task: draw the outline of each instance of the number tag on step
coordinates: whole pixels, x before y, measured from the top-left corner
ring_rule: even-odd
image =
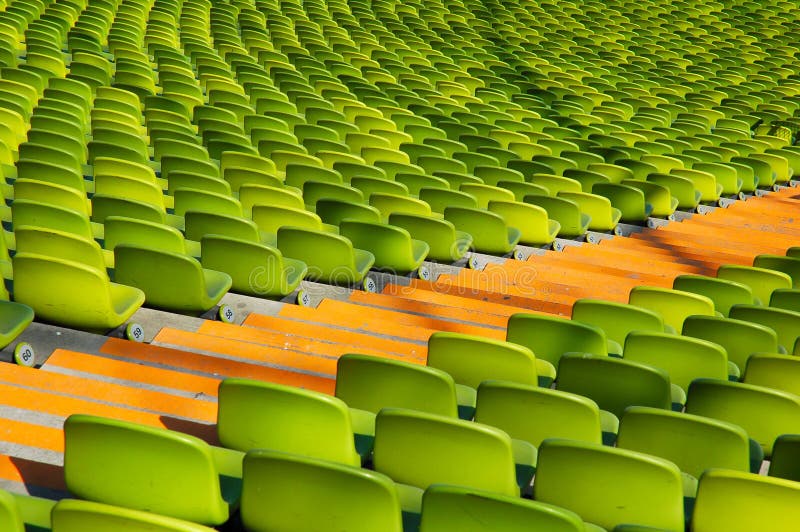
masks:
[[[235,312],[228,304],[224,304],[219,307],[219,320],[225,323],[230,324],[234,323],[235,319]]]
[[[137,323],[129,323],[126,328],[125,335],[127,339],[136,342],[143,342],[145,336],[143,327]]]
[[[15,347],[14,354],[14,361],[19,365],[27,367],[34,367],[35,363],[35,353],[33,348],[28,342],[21,342]]]

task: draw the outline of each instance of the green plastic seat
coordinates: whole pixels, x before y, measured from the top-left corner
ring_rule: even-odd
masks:
[[[324,225],[318,215],[304,208],[296,209],[298,208],[274,205],[264,205],[260,204],[252,206],[252,218],[259,230],[265,234],[268,239],[272,240],[280,228],[286,226],[300,227],[312,230],[336,233],[336,227]]]
[[[245,452],[257,449],[267,449],[295,454],[360,467],[361,460],[355,449],[351,417],[347,406],[339,399],[317,392],[278,384],[239,378],[227,378],[220,383],[217,429],[221,444],[227,448]]]
[[[144,293],[138,289],[109,282],[107,273],[74,261],[28,253],[18,253],[12,258],[15,270],[14,297],[16,302],[29,306],[40,320],[91,331],[106,331],[117,327],[126,321],[144,302]]]
[[[715,174],[696,169],[681,168],[683,169],[675,169],[670,172],[671,175],[685,178],[691,181],[695,189],[700,192],[700,202],[716,202],[720,197],[723,191],[723,186],[717,182]]]
[[[642,190],[626,185],[610,183],[596,183],[592,186],[591,193],[607,198],[610,202],[612,207],[620,211],[620,220],[629,223],[641,223],[647,220],[647,219],[652,212],[653,206],[645,202],[645,194]]]
[[[721,194],[728,195],[736,195],[741,191],[743,182],[734,166],[727,164],[715,162],[702,162],[693,164],[692,169],[711,174],[715,177],[717,183],[722,187]]]
[[[627,409],[621,418],[617,442],[617,447],[660,457],[670,461],[678,466],[683,473],[691,477],[685,486],[685,496],[694,498],[697,485],[697,480],[707,469],[722,468],[745,472],[750,471],[750,443],[746,432],[737,425],[705,417],[645,407],[632,406]]]
[[[514,193],[504,188],[483,184],[465,183],[460,187],[460,191],[468,194],[474,197],[477,203],[477,208],[486,209],[490,201],[515,201]]]
[[[712,300],[716,311],[724,316],[728,315],[731,307],[736,304],[754,304],[753,291],[746,285],[733,281],[718,278],[696,275],[680,275],[673,280],[673,289],[705,296]]]
[[[783,352],[789,353],[796,349],[797,338],[800,337],[800,313],[776,308],[751,305],[735,305],[731,310],[730,314],[731,318],[759,324],[773,329],[777,335],[779,349],[783,347]]]
[[[575,353],[569,353],[562,356],[555,388],[559,390],[581,395],[592,399],[600,408],[620,417],[628,406],[647,406],[669,410],[676,399],[667,373],[659,368],[627,360],[612,357]]]
[[[753,261],[753,266],[756,267],[784,273],[790,276],[792,280],[792,284],[791,288],[796,289],[800,288],[800,258],[796,258],[787,256],[773,255],[757,255]],[[762,301],[769,301],[768,298]]]
[[[681,331],[685,318],[691,315],[705,315],[712,316],[716,315],[713,302],[710,298],[700,295],[682,291],[663,288],[643,286],[636,286],[629,293],[629,304],[641,307],[655,312],[661,315],[665,324],[675,331]]]
[[[645,181],[638,181],[634,179],[629,180],[625,179],[620,184],[632,187],[636,189],[640,190],[644,193],[646,203],[651,206],[651,210],[650,214],[655,217],[666,218],[673,214],[678,206],[678,199],[672,196],[670,189],[662,185],[653,182]]]
[[[622,348],[629,333],[634,331],[663,332],[664,328],[663,320],[660,315],[652,311],[626,304],[595,299],[583,298],[574,302],[572,309],[572,320],[594,326],[604,331],[607,339],[608,353],[622,357]]]
[[[769,306],[786,310],[790,310],[794,312],[800,312],[800,290],[792,289],[775,289],[772,294],[769,302]]]
[[[755,353],[775,353],[779,352],[778,340],[775,332],[768,327],[747,321],[707,316],[689,316],[684,323],[682,335],[705,340],[715,343],[723,347],[727,352],[729,363],[735,363],[738,369],[743,370],[750,356]]]
[[[66,208],[30,200],[15,200],[11,207],[12,221],[14,227],[28,226],[41,227],[73,233],[87,239],[94,239],[97,226],[93,225],[87,216],[81,212]]]
[[[502,217],[494,213],[478,209],[462,207],[446,207],[444,213],[444,218],[458,229],[471,235],[473,239],[472,245],[477,252],[498,255],[504,255],[511,253],[521,238],[521,232],[517,228],[508,226]]]
[[[114,248],[115,264],[115,282],[138,288],[144,293],[147,305],[176,312],[201,314],[214,307],[230,288],[232,283],[231,277],[225,273],[202,268],[199,261],[184,254],[152,249],[132,244],[119,244]]]
[[[652,173],[647,176],[647,182],[663,186],[668,189],[673,198],[677,199],[678,203],[677,208],[685,210],[690,210],[695,209],[700,202],[702,195],[700,191],[696,189],[693,181],[687,178],[671,174],[656,173]]]
[[[561,225],[558,221],[549,219],[548,214],[542,207],[514,201],[492,201],[488,202],[488,210],[501,216],[508,225],[516,228],[521,232],[520,243],[533,246],[548,246],[552,244],[560,230]]]
[[[505,181],[498,181],[497,186],[507,189],[514,193],[515,199],[519,202],[523,201],[526,195],[549,195],[549,190],[543,186],[527,182]]]
[[[193,211],[206,212],[241,217],[243,213],[241,205],[239,201],[227,195],[186,188],[178,188],[174,193],[174,214],[178,216],[184,216],[187,211]]]
[[[160,515],[147,511],[140,511],[88,501],[73,499],[64,499],[55,504],[52,510],[52,530],[59,532],[73,532],[82,531],[99,532],[105,530],[122,530],[134,532],[212,532],[211,528],[186,521]]]
[[[772,292],[776,289],[792,288],[792,278],[786,273],[764,268],[730,265],[721,265],[717,272],[717,277],[723,279],[740,283],[750,287],[756,300],[755,304],[766,304],[770,299]]]
[[[515,463],[511,438],[501,430],[477,423],[416,411],[384,407],[377,416],[373,460],[375,471],[388,475],[396,482],[422,489],[426,489],[433,484],[449,484],[484,490],[512,496],[519,496],[520,492],[515,475]],[[419,445],[420,437],[424,437],[425,445]]]
[[[800,360],[796,356],[765,353],[754,353],[747,361],[747,366],[742,379],[745,383],[788,392],[795,394],[800,394],[800,387],[798,383],[798,375],[800,371]]]
[[[201,240],[201,265],[205,269],[223,272],[232,278],[231,291],[259,297],[274,298],[282,298],[296,290],[308,271],[307,265],[301,261],[282,256],[278,249],[251,240],[213,234],[205,234]]]
[[[586,529],[579,516],[565,509],[539,502],[472,489],[454,486],[434,485],[426,490],[422,500],[422,514],[419,532],[444,532],[454,530],[465,532],[489,532],[499,530],[507,532],[521,532],[535,530],[558,532],[581,532]]]
[[[247,216],[251,216],[254,205],[283,206],[298,209],[302,209],[305,207],[301,193],[295,189],[281,188],[261,185],[243,184],[239,191],[239,199],[241,203],[243,212]]]
[[[73,414],[64,422],[64,475],[67,488],[75,496],[86,500],[138,510],[144,510],[170,517],[213,526],[225,523],[238,504],[241,491],[243,453],[210,446],[199,438],[158,428],[88,415]]]
[[[425,216],[394,212],[389,217],[389,224],[406,230],[413,239],[424,241],[428,244],[429,248],[427,259],[436,261],[449,263],[461,259],[469,249],[472,243],[472,236],[464,231],[456,230],[454,224],[448,221],[435,219]]]
[[[428,339],[428,366],[439,369],[451,375],[456,383],[462,417],[468,419],[472,417],[475,400],[475,390],[484,380],[505,380],[524,384],[537,385],[541,376],[551,382],[555,374],[553,368],[544,361],[538,361],[528,348],[507,342],[457,333],[443,332],[436,332]]]
[[[332,462],[271,450],[255,450],[246,455],[243,466],[244,478],[242,489],[241,511],[242,521],[246,529],[255,531],[282,530],[287,532],[320,531],[335,529],[362,532],[381,530],[399,532],[403,530],[400,500],[393,482],[383,474]],[[308,511],[313,505],[314,511]]]
[[[340,234],[349,239],[356,248],[365,249],[374,255],[375,259],[374,268],[391,271],[400,274],[404,274],[417,270],[425,259],[430,249],[428,244],[421,240],[412,239],[408,231],[402,228],[378,223],[349,220],[343,220],[340,225]]]
[[[728,379],[728,362],[726,350],[714,343],[700,339],[685,337],[667,333],[640,332],[636,331],[627,336],[624,346],[623,355],[625,359],[653,366],[662,369],[668,373],[673,386],[678,386],[685,391],[694,378],[703,378]]]
[[[559,192],[558,197],[572,201],[576,203],[582,215],[588,215],[590,220],[588,226],[588,230],[605,232],[614,230],[622,216],[622,212],[611,204],[610,200],[603,196],[584,192]]]
[[[536,185],[544,187],[548,190],[548,195],[555,197],[562,191],[575,192],[582,192],[582,187],[579,181],[565,177],[547,174],[539,174],[537,173],[532,176],[529,182]]]
[[[133,244],[159,250],[167,251],[194,256],[199,255],[199,249],[196,249],[192,242],[185,240],[183,235],[178,229],[165,224],[117,216],[110,216],[105,219],[104,249],[113,251],[118,244]]]
[[[616,427],[607,427],[608,414],[602,414],[597,405],[591,400],[585,397],[561,391],[508,381],[493,381],[487,380],[479,384],[474,421],[496,427],[506,432],[513,438],[526,441],[538,447],[545,439],[556,437],[596,443],[601,443],[601,434],[604,429],[609,428],[616,432]],[[614,425],[614,419],[609,422]]]
[[[365,204],[333,199],[324,198],[317,201],[315,210],[317,214],[324,223],[337,226],[344,220],[348,219],[366,222],[380,223],[381,219],[380,212],[375,208]]]
[[[800,515],[798,503],[800,499],[800,488],[796,482],[717,468],[704,474],[700,482],[692,520],[692,532],[710,532],[718,530],[724,530],[732,532],[742,532],[759,529],[766,529],[777,532],[788,532],[793,530]]]
[[[663,459],[627,450],[571,440],[553,439],[544,441],[540,449],[540,459],[534,486],[534,500],[556,505],[575,512],[586,521],[609,530],[620,524],[647,526],[657,529],[677,531],[684,529],[684,513],[681,475],[677,466]]]
[[[511,316],[508,321],[506,341],[524,346],[536,354],[537,360],[544,360],[558,368],[562,354],[574,352],[607,356],[607,343],[605,333],[598,327],[554,316],[518,313]]]
[[[782,434],[792,434],[800,432],[800,398],[794,394],[753,385],[712,379],[697,379],[690,384],[686,405],[686,413],[708,417],[735,424],[746,430],[749,437],[758,442],[764,453],[765,458],[769,459],[775,439]]]
[[[375,257],[370,252],[353,247],[349,239],[342,236],[321,231],[288,226],[283,226],[277,229],[277,246],[284,256],[298,260],[308,265],[307,279],[332,284],[353,284],[361,282],[375,261]]]
[[[790,480],[796,482],[800,481],[800,467],[797,462],[798,445],[800,447],[800,437],[796,434],[785,434],[778,437],[775,442],[773,448],[773,452],[767,476]]]
[[[466,192],[447,189],[423,187],[419,192],[419,199],[427,203],[433,212],[439,213],[443,213],[445,209],[450,206],[457,207],[478,208],[478,204],[477,199],[473,195]]]
[[[350,408],[363,410],[376,414],[384,407],[406,408],[456,418],[458,414],[456,386],[452,377],[444,371],[432,367],[380,357],[352,354],[345,354],[339,358],[337,365],[336,390],[336,397],[344,401]]]
[[[580,205],[575,201],[561,197],[556,197],[533,195],[529,195],[524,198],[525,203],[531,204],[545,209],[549,218],[551,218],[559,223],[560,227],[558,234],[560,237],[569,238],[579,237],[585,234],[589,227],[591,220],[589,215],[581,211]]]
[[[16,252],[42,255],[80,263],[95,269],[105,274],[111,260],[103,251],[95,240],[86,238],[72,233],[45,228],[26,226],[20,226],[15,229]]]

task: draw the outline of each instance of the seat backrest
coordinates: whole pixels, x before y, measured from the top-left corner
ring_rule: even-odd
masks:
[[[776,532],[789,532],[794,529],[800,518],[800,485],[796,482],[735,471],[718,469],[705,473],[700,481],[692,519],[692,532],[712,532],[720,530],[731,532],[744,532],[754,530],[768,530]]]
[[[511,316],[508,321],[506,340],[526,347],[539,357],[558,367],[561,356],[570,352],[588,353],[598,355],[607,355],[606,337],[602,330],[594,326],[579,322],[551,316],[518,313]]]
[[[179,253],[186,253],[184,237],[178,230],[170,226],[153,222],[117,216],[110,216],[105,219],[104,249],[112,250],[119,244],[132,244],[145,246],[154,249]]]
[[[629,303],[658,313],[662,316],[665,324],[670,326],[676,331],[682,330],[684,320],[691,315],[715,315],[714,302],[709,298],[701,295],[669,289],[645,286],[636,286],[629,293]]]
[[[748,286],[752,291],[757,303],[766,305],[769,301],[772,293],[775,289],[788,288],[792,288],[792,279],[788,274],[769,269],[734,265],[721,265],[716,273],[718,278],[737,282]]]
[[[586,354],[567,354],[562,357],[556,382],[556,389],[585,396],[596,402],[600,409],[609,411],[619,417],[628,406],[648,406],[665,409],[671,409],[671,387],[668,374],[663,370],[636,362],[611,357]]]
[[[456,417],[458,409],[454,379],[444,371],[431,367],[380,357],[352,354],[347,354],[340,357],[337,364],[336,389],[336,396],[345,402],[348,406],[376,413],[385,407],[396,407],[422,411],[445,416]]]
[[[753,291],[746,285],[736,282],[718,278],[696,275],[680,275],[673,280],[673,289],[698,294],[708,297],[714,302],[715,310],[719,312],[726,317],[734,304],[754,304]]]
[[[484,425],[437,415],[402,409],[385,408],[377,415],[374,448],[374,469],[391,477],[395,481],[424,489],[433,484],[450,484],[486,490],[508,495],[519,496],[510,437],[501,430]]]
[[[85,214],[71,209],[30,200],[15,200],[11,205],[12,219],[14,228],[26,226],[42,227],[72,233],[87,239],[93,239],[93,233],[89,219]]]
[[[790,276],[792,280],[792,288],[796,289],[800,288],[800,259],[793,257],[774,255],[767,255],[765,254],[756,256],[753,262],[753,266],[784,273]]]
[[[183,216],[186,212],[191,210],[196,211],[208,212],[233,216],[242,216],[242,207],[239,201],[229,196],[192,189],[186,188],[180,188],[174,191],[174,213],[179,216]]]
[[[800,313],[772,307],[765,307],[754,305],[737,305],[731,308],[730,316],[731,318],[755,323],[763,325],[772,329],[777,333],[778,344],[783,347],[786,352],[792,352],[799,336],[800,338]]]
[[[749,436],[760,444],[767,459],[771,456],[774,440],[782,434],[800,433],[800,397],[789,393],[749,384],[710,379],[697,379],[691,384],[687,395],[686,412],[734,423],[744,428]]]
[[[344,268],[340,273],[343,279],[350,277],[349,271],[355,270],[355,259],[352,244],[348,239],[339,235],[290,226],[284,226],[279,228],[277,232],[278,240],[278,246],[284,256],[295,258],[308,257],[309,253],[319,259],[312,264],[317,274],[324,277],[333,274],[339,269]]]
[[[245,452],[255,449],[269,449],[318,458],[360,467],[361,461],[355,450],[349,408],[339,399],[318,392],[266,382],[246,379],[230,378],[222,381],[219,387],[219,403],[217,427],[220,441],[224,447]]]
[[[538,466],[534,486],[534,499],[559,506],[575,512],[585,520],[609,530],[620,524],[637,525],[669,530],[684,530],[684,520],[682,481],[678,467],[663,459],[631,451],[571,440],[551,439],[542,443],[539,452]]]
[[[268,233],[277,233],[280,228],[284,226],[300,227],[313,230],[322,230],[322,223],[319,217],[315,213],[301,209],[286,207],[267,205],[254,205],[252,209],[252,219],[261,231]]]
[[[722,346],[727,352],[728,360],[736,364],[739,369],[743,370],[750,356],[755,353],[778,353],[778,341],[776,333],[768,327],[755,323],[735,319],[706,316],[690,316],[685,320],[682,335],[702,339]]]
[[[373,207],[361,203],[357,203],[335,199],[324,198],[318,200],[316,204],[316,212],[323,222],[334,225],[338,225],[342,220],[349,219],[377,223],[381,220],[380,212]]]
[[[240,186],[239,194],[239,198],[245,213],[250,214],[254,205],[261,205],[284,206],[299,209],[303,209],[304,205],[302,196],[288,189],[277,188],[270,186],[251,184],[244,184]]]
[[[255,450],[246,455],[243,466],[244,478],[242,493],[241,514],[244,527],[249,530],[282,530],[288,532],[302,532],[316,530],[346,530],[354,532],[402,532],[401,510],[394,482],[381,473],[321,460],[269,450]],[[313,511],[309,511],[309,501],[313,501]]]
[[[70,532],[112,530],[123,530],[134,532],[212,532],[213,528],[145,511],[141,511],[93,502],[74,499],[63,499],[54,506],[51,513],[52,523],[52,531],[57,532]]]
[[[478,490],[454,486],[436,485],[428,488],[423,496],[420,532],[446,532],[454,530],[461,532],[527,532],[533,530],[539,530],[553,532],[583,532],[584,525],[579,516],[571,511],[544,503]]]
[[[246,218],[220,214],[197,211],[186,211],[185,216],[185,235],[187,239],[198,241],[208,234],[218,234],[255,242],[260,242],[258,227],[254,222]]]
[[[742,381],[745,383],[788,392],[800,395],[800,358],[790,355],[783,355],[764,353],[757,353],[749,357]]]
[[[423,187],[419,192],[419,198],[429,204],[432,211],[437,212],[444,212],[445,208],[449,206],[457,206],[473,208],[477,208],[478,204],[476,198],[465,191],[460,191],[437,188]]]
[[[601,329],[605,332],[607,338],[616,342],[622,347],[629,332],[636,331],[664,332],[662,317],[654,312],[631,305],[595,299],[584,298],[574,302],[572,309],[572,320],[592,325]]]
[[[90,240],[75,234],[51,229],[27,226],[20,226],[15,229],[17,252],[44,255],[84,264],[97,270],[107,277],[106,266],[101,248],[95,240]]]
[[[477,388],[480,383],[486,380],[504,380],[533,385],[537,384],[536,358],[528,347],[508,342],[451,332],[436,332],[428,339],[428,366],[440,369],[451,375],[456,383]]]
[[[9,532],[25,532],[25,524],[21,516],[16,500],[12,494],[4,490],[0,490],[0,527]]]
[[[64,424],[65,447],[64,468],[66,486],[72,494],[83,499],[139,510],[144,510],[202,524],[217,525],[227,521],[229,514],[228,505],[222,497],[220,482],[210,447],[200,439],[188,435],[133,423],[86,415],[75,414],[69,417]]]
[[[630,333],[625,341],[623,355],[625,359],[646,364],[663,369],[670,375],[670,382],[686,390],[693,379],[701,377],[720,379],[726,379],[728,374],[727,365],[727,354],[723,348],[717,344],[701,339],[685,337],[667,333],[637,332]]]
[[[527,441],[538,447],[545,438],[557,437],[596,443],[601,443],[601,425],[599,408],[591,399],[570,393],[536,386],[502,381],[483,381],[478,388],[475,417],[475,421],[496,427],[508,433],[512,438]]]
[[[631,406],[625,412],[621,420],[616,443],[617,447],[636,451],[664,458],[674,463],[684,472],[698,478],[705,470],[713,468],[724,468],[742,471],[749,471],[749,441],[747,433],[739,426],[705,417],[645,407]]]

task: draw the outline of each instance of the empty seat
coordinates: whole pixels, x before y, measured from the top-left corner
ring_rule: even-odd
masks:
[[[756,323],[771,328],[776,332],[779,346],[786,353],[797,353],[797,340],[800,335],[800,313],[782,309],[769,307],[763,307],[755,305],[736,305],[731,309],[730,318]]]
[[[355,247],[369,251],[375,258],[374,266],[379,269],[391,271],[400,274],[404,274],[417,270],[425,259],[430,249],[429,245],[422,240],[412,239],[408,231],[402,228],[378,223],[364,222],[353,220],[343,220],[340,225],[340,234],[349,239]]]
[[[147,511],[140,511],[88,501],[73,499],[62,499],[52,509],[52,530],[62,532],[73,532],[91,530],[127,530],[133,532],[210,532],[214,529],[186,521],[160,515]]]
[[[748,358],[742,381],[745,383],[788,392],[800,395],[800,387],[798,377],[800,373],[800,360],[795,356],[764,353],[756,353]]]
[[[583,298],[574,302],[572,309],[572,320],[597,327],[604,331],[607,338],[608,348],[608,353],[620,356],[622,355],[622,348],[629,333],[636,331],[663,332],[664,328],[663,320],[660,315],[652,311],[632,305],[595,299]]]
[[[543,442],[540,451],[540,459],[534,486],[534,500],[557,505],[575,512],[585,521],[610,529],[622,524],[676,531],[684,530],[684,518],[682,484],[680,472],[677,466],[665,460],[636,452],[572,440],[553,439]]]
[[[399,532],[403,530],[400,502],[393,482],[383,474],[333,462],[270,450],[255,450],[246,455],[243,466],[244,478],[242,487],[241,510],[242,523],[247,530],[282,530],[288,532],[337,529],[358,532],[384,531]]]
[[[712,300],[716,311],[724,316],[728,315],[731,307],[736,304],[754,304],[753,291],[746,285],[733,281],[718,278],[696,275],[680,275],[673,280],[673,289],[705,296]]]
[[[241,489],[241,467],[242,453],[210,446],[203,441],[195,437],[158,428],[93,416],[74,414],[64,422],[65,451],[64,470],[66,485],[72,494],[87,500],[139,510],[145,510],[167,516],[213,526],[225,523],[238,503]]]
[[[773,291],[777,289],[792,288],[792,279],[788,274],[769,269],[734,265],[721,265],[717,272],[717,278],[738,282],[747,286],[752,290],[756,304],[767,304]]]
[[[704,315],[715,316],[714,302],[707,297],[692,293],[655,287],[637,286],[630,291],[629,298],[629,304],[638,306],[658,313],[663,317],[665,325],[671,327],[673,331],[681,331],[685,319],[692,315]]]
[[[446,208],[444,212],[444,219],[452,223],[458,230],[466,232],[472,236],[472,244],[477,252],[498,255],[505,255],[512,252],[521,237],[521,232],[516,228],[508,225],[500,215],[491,212],[473,208],[451,207]]]
[[[394,212],[389,217],[389,224],[405,229],[412,238],[426,242],[430,248],[426,258],[430,260],[448,263],[461,259],[467,252],[472,244],[473,239],[471,235],[463,231],[456,230],[454,224],[445,220],[440,220],[421,215]]]
[[[255,449],[268,449],[296,454],[360,467],[361,461],[355,449],[350,413],[346,405],[339,399],[317,392],[271,383],[246,379],[230,378],[220,382],[217,430],[221,444],[228,448],[245,452]]]
[[[729,362],[736,364],[739,370],[743,371],[750,356],[755,353],[779,353],[779,347],[776,333],[767,326],[740,320],[707,316],[690,316],[685,320],[682,335],[698,338],[718,344],[726,350]]]
[[[277,235],[277,241],[278,247],[284,256],[299,260],[308,265],[309,269],[306,278],[330,284],[353,284],[361,282],[376,260],[370,252],[355,248],[349,240],[342,236],[313,230],[287,226],[278,228]]]

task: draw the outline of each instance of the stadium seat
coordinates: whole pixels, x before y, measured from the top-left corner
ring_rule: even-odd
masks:
[[[716,315],[713,301],[705,296],[682,291],[646,286],[636,286],[629,293],[629,304],[644,308],[660,314],[664,320],[665,325],[671,327],[672,331],[681,331],[685,319],[692,315],[705,315],[712,316]]]
[[[96,531],[114,529],[119,530],[165,532],[211,532],[212,528],[173,518],[160,515],[146,511],[140,511],[88,501],[73,499],[65,499],[56,503],[52,510],[52,531],[69,532],[82,530],[89,531]]]
[[[356,248],[363,249],[373,254],[375,258],[374,267],[380,270],[386,270],[399,274],[405,274],[417,270],[425,259],[430,249],[429,245],[421,240],[412,239],[409,232],[402,228],[383,224],[350,220],[343,220],[340,225],[340,232],[342,236],[348,238]]]
[[[583,298],[576,301],[572,307],[572,320],[600,328],[606,334],[609,354],[622,357],[622,349],[628,334],[634,331],[642,331],[659,333],[664,331],[664,324],[660,315],[655,312],[631,305],[594,299]]]
[[[210,446],[196,437],[133,423],[86,415],[74,414],[64,422],[65,449],[64,472],[66,485],[72,494],[86,500],[138,510],[145,510],[166,516],[212,526],[225,523],[238,504],[241,488],[243,453]]]
[[[277,235],[277,246],[284,256],[298,260],[308,265],[309,270],[306,277],[311,280],[332,284],[353,284],[361,282],[375,261],[375,257],[368,251],[355,248],[349,240],[342,236],[315,230],[286,226],[278,228]]]

